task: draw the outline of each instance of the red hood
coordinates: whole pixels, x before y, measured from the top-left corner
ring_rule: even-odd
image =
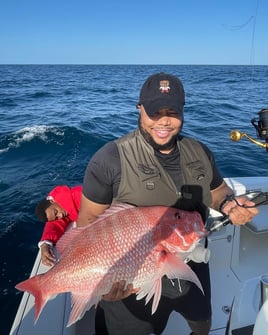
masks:
[[[69,213],[69,217],[71,221],[76,221],[78,216],[78,214],[80,207],[81,198],[82,190],[82,186],[76,186],[71,188],[65,185],[61,185],[56,187],[47,195],[52,197],[57,203]]]

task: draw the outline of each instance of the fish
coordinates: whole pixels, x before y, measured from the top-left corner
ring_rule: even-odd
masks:
[[[94,304],[96,307],[102,296],[108,293],[114,283],[125,280],[127,285],[131,283],[133,287],[139,289],[135,296],[137,300],[144,298],[146,305],[152,298],[152,315],[157,309],[162,290],[161,279],[164,275],[170,279],[187,280],[191,281],[197,285],[204,294],[203,289],[197,276],[187,264],[185,260],[201,239],[206,236],[206,231],[200,214],[195,211],[190,212],[166,206],[157,206],[137,207],[125,204],[118,204],[110,207],[91,224],[84,227],[69,229],[58,242],[56,246],[60,256],[58,262],[45,273],[36,275],[17,284],[16,288],[21,291],[27,291],[35,297],[35,313],[34,318],[36,322],[48,300],[58,294],[66,292],[71,292],[71,310],[67,327],[79,320]]]

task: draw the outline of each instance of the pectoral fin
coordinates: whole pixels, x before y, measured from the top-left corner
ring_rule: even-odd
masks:
[[[167,253],[166,258],[164,265],[164,269],[166,276],[170,279],[186,280],[195,283],[202,292],[204,295],[204,292],[201,284],[197,276],[193,270],[182,260],[177,256],[173,254],[168,254]]]
[[[204,295],[204,292],[202,286],[197,276],[189,266],[182,260],[177,256],[173,254],[167,253],[163,262],[159,269],[152,278],[143,284],[140,290],[137,294],[137,301],[145,297],[146,297],[146,305],[153,296],[152,313],[153,315],[157,309],[161,297],[162,289],[162,283],[161,278],[165,275],[170,279],[187,280],[192,282],[196,284]]]

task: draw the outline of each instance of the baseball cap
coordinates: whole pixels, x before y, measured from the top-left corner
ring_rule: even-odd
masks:
[[[139,104],[143,105],[148,116],[152,116],[162,108],[169,108],[182,115],[185,102],[185,95],[183,86],[181,81],[176,77],[172,75],[161,72],[153,75],[149,76],[142,86],[139,99]]]

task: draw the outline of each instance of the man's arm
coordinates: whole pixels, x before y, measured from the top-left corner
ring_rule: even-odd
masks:
[[[100,204],[87,199],[82,193],[80,210],[79,212],[77,222],[77,227],[82,227],[87,225],[91,223],[108,208],[110,207],[110,204]]]
[[[234,193],[232,189],[227,185],[225,181],[223,181],[217,188],[211,191],[212,198],[212,202],[211,207],[216,210],[220,210],[220,208],[221,204],[228,195],[233,195]]]
[[[232,189],[223,181],[221,185],[215,189],[211,191],[212,197],[212,202],[211,206],[212,208],[220,211],[224,214],[228,215],[233,224],[241,225],[246,223],[252,220],[254,216],[258,214],[258,209],[255,207],[248,208],[242,206],[255,206],[254,202],[250,201],[245,197],[238,197],[234,200],[228,201],[228,195],[232,195],[233,193]]]
[[[65,232],[71,221],[67,218],[65,219],[59,219],[52,221],[47,221],[44,228],[41,239],[38,244],[39,247],[41,251],[41,259],[43,264],[49,266],[50,266],[54,265],[56,261],[56,257],[54,252],[53,249],[53,245],[56,245],[57,242]]]
[[[50,241],[55,245],[58,240],[59,240],[64,233],[71,222],[71,221],[68,217],[64,219],[57,219],[53,221],[47,221],[44,228],[40,241],[40,242],[43,241],[47,240]]]

